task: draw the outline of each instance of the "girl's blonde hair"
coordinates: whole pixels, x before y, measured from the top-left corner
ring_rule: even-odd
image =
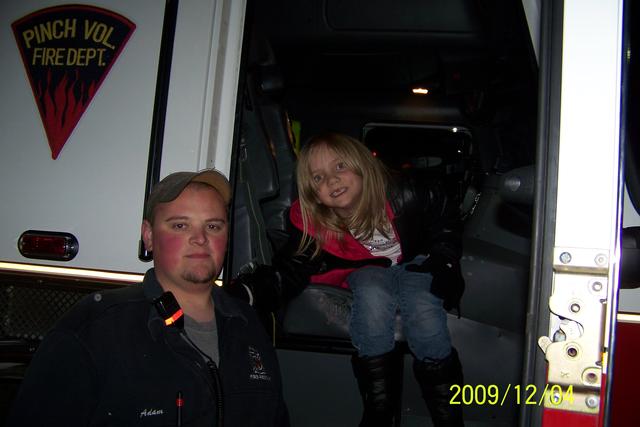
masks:
[[[328,132],[311,137],[300,151],[297,166],[297,179],[303,226],[303,237],[298,250],[302,252],[315,242],[313,257],[319,254],[324,242],[332,238],[342,240],[345,232],[352,231],[355,238],[362,239],[370,239],[376,229],[387,236],[390,231],[385,205],[386,201],[387,171],[381,162],[359,141],[346,135]],[[341,218],[330,208],[318,202],[315,184],[312,177],[310,160],[321,146],[331,150],[345,163],[347,168],[362,178],[362,194],[354,213],[350,218]],[[311,237],[310,232],[313,228],[315,236]]]

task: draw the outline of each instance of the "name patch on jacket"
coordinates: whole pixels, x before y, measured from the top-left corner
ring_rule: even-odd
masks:
[[[261,354],[253,347],[249,345],[248,349],[250,373],[249,378],[254,380],[258,380],[271,381],[271,377],[266,370],[262,361]]]
[[[164,410],[162,409],[156,409],[150,408],[152,409],[144,409],[144,410],[140,412],[139,417],[141,419],[144,417],[160,415],[164,415]]]

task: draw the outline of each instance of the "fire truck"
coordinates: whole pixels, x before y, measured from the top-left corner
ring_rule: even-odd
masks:
[[[287,208],[296,197],[294,171],[297,151],[308,137],[328,128],[361,139],[388,167],[443,181],[464,223],[462,268],[466,284],[460,315],[449,313],[448,325],[463,365],[465,384],[459,386],[452,403],[462,405],[467,426],[632,426],[640,424],[631,389],[640,378],[634,363],[639,347],[640,300],[638,263],[640,191],[637,53],[639,5],[624,0],[405,0],[401,1],[311,0],[95,0],[90,3],[66,3],[55,0],[10,0],[0,3],[2,75],[0,82],[0,193],[2,200],[0,239],[0,411],[4,418],[37,345],[60,316],[86,294],[101,289],[138,285],[152,263],[139,238],[145,199],[158,180],[172,172],[214,167],[228,175],[233,186],[232,229],[221,285],[261,264],[270,264],[273,253],[283,242]],[[303,292],[275,313],[260,313],[277,349],[292,426],[357,425],[363,404],[351,371],[348,325],[350,292],[309,283]],[[412,373],[408,349],[401,372],[402,394],[396,426],[431,425]]]

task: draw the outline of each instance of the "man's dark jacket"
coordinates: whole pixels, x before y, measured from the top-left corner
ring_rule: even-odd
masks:
[[[163,292],[152,268],[145,276],[143,285],[89,295],[63,317],[43,341],[32,361],[12,409],[8,426],[48,425],[55,426],[120,426],[131,425],[176,426],[176,397],[179,391],[184,401],[182,416],[182,426],[216,426],[215,397],[211,373],[203,358],[181,335],[177,327],[164,325],[151,301]],[[219,370],[222,384],[224,425],[229,427],[248,426],[289,426],[288,415],[283,399],[280,374],[275,352],[252,308],[243,302],[230,297],[221,289],[214,287],[213,295],[219,338]]]

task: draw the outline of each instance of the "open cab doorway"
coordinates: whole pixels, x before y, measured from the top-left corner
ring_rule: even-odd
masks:
[[[234,248],[229,270],[234,275],[250,262],[263,262],[282,241],[286,209],[296,197],[293,173],[297,151],[308,137],[328,128],[360,139],[390,167],[444,180],[464,222],[462,266],[466,284],[461,317],[449,314],[449,328],[463,364],[465,384],[459,396],[467,425],[625,425],[629,417],[615,416],[614,408],[627,401],[625,390],[615,390],[614,366],[616,346],[629,355],[629,334],[620,333],[616,342],[619,273],[625,288],[637,288],[638,278],[634,268],[638,244],[633,231],[622,228],[637,225],[638,186],[633,66],[634,18],[638,13],[629,2],[508,2],[369,2],[330,1],[249,2],[246,24],[246,43],[236,157],[236,182],[245,184],[236,205],[236,236],[246,236]],[[357,425],[362,405],[351,370],[348,320],[351,300],[347,293],[312,284],[267,322],[282,360],[286,394],[294,425]],[[411,356],[407,351],[403,370],[400,426],[429,425],[430,419],[411,373]],[[624,314],[630,325],[638,325],[638,291],[623,290],[623,305],[637,314]]]
[[[534,205],[533,191],[536,142],[538,66],[524,8],[516,2],[434,2],[370,3],[326,1],[268,2],[249,2],[246,15],[245,44],[232,172],[235,188],[233,248],[227,270],[232,277],[254,264],[269,263],[273,252],[283,243],[287,208],[296,197],[294,174],[296,152],[308,137],[325,130],[339,131],[361,140],[390,168],[445,182],[449,199],[454,200],[464,225],[462,268],[466,283],[460,318],[454,312],[447,316],[452,339],[462,361],[466,385],[457,396],[468,425],[516,426],[521,402],[515,393],[502,401],[500,393],[520,385],[525,354],[525,333]],[[348,321],[351,300],[348,292],[312,283],[277,313],[263,316],[278,349],[293,426],[358,425],[363,404],[349,362],[354,350],[349,340]],[[429,425],[430,418],[411,369],[412,356],[400,338],[405,350],[399,426]]]

